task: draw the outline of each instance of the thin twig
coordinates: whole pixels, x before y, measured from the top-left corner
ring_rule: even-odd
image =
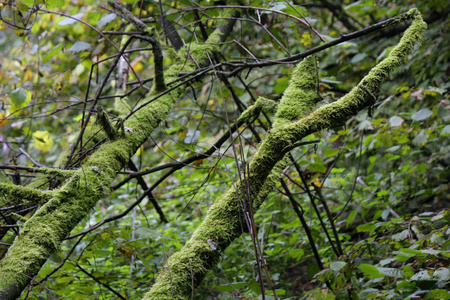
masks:
[[[110,286],[102,282],[97,278],[90,273],[88,272],[77,263],[76,264],[76,265],[81,271],[94,280],[94,281],[103,286],[107,289],[113,293],[118,297],[121,299],[126,300],[121,294],[116,291]]]

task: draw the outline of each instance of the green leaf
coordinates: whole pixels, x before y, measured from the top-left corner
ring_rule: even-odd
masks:
[[[431,110],[427,108],[425,108],[420,110],[411,116],[411,119],[414,121],[420,121],[424,120],[428,118],[433,114]]]
[[[276,289],[276,291],[275,291],[277,295],[285,295],[286,294],[286,290],[282,289]]]
[[[347,216],[346,225],[347,227],[351,224],[358,212],[356,211],[358,210],[352,210],[348,217]]]
[[[116,18],[116,14],[112,13],[106,15],[99,20],[97,24],[97,27],[101,28],[103,27],[112,21]]]
[[[216,286],[215,289],[221,292],[226,292],[230,293],[237,289],[241,289],[247,287],[247,283],[245,282],[233,282],[235,283],[220,285],[221,286]]]
[[[273,89],[275,93],[280,94],[284,92],[288,85],[289,81],[288,77],[283,77],[276,80],[276,84],[274,85]]]
[[[404,265],[402,268],[403,271],[406,278],[409,278],[413,276],[414,274],[414,270],[411,266],[407,265]]]
[[[269,8],[276,11],[283,11],[286,7],[287,5],[286,4],[282,2],[280,2],[276,3],[273,7]],[[268,13],[270,13],[269,11]]]
[[[89,24],[94,25],[98,24],[98,22],[100,19],[104,14],[97,12],[89,12],[87,15],[87,20]]]
[[[300,41],[303,45],[308,46],[311,44],[311,40],[312,40],[311,36],[309,32],[304,32],[301,37],[301,40]]]
[[[74,43],[71,48],[68,49],[68,51],[73,52],[78,52],[82,51],[89,50],[91,47],[89,43],[77,41],[77,42]]]
[[[422,254],[418,251],[413,250],[411,249],[405,248],[403,249],[398,250],[400,251],[395,251],[392,253],[396,254],[396,258],[398,262],[404,262],[408,260],[413,257],[417,256],[418,254]]]
[[[296,248],[298,249],[291,249],[289,252],[289,256],[292,258],[297,260],[298,262],[304,255],[304,250],[300,248]]]
[[[384,275],[389,277],[398,278],[402,276],[402,272],[399,269],[395,268],[384,268],[378,267],[379,272]]]
[[[332,174],[338,174],[342,173],[347,169],[345,168],[333,168],[331,171]]]
[[[440,299],[449,300],[450,298],[450,291],[449,291],[442,289],[433,289],[435,290],[431,290],[429,294],[424,298],[427,300]]]
[[[21,0],[22,3],[28,6],[32,6],[34,4],[34,0]]]
[[[450,125],[446,125],[442,130],[440,134],[440,135],[445,136],[446,136],[450,135]]]
[[[360,12],[365,10],[369,7],[370,8],[373,4],[374,6],[374,1],[372,0],[360,0],[362,1],[357,1],[351,4],[344,7],[344,9],[350,12]]]
[[[340,151],[340,149],[336,148],[335,149],[328,147],[327,147],[324,152],[324,155],[327,157],[331,157],[338,154]]]
[[[376,296],[378,294],[379,290],[374,288],[369,288],[361,291],[358,295],[359,295],[360,299],[375,299],[377,299],[372,296]],[[370,295],[370,298],[369,297]]]
[[[442,267],[434,271],[433,276],[437,278],[438,278],[439,281],[443,281],[446,282],[450,280],[450,269]]]
[[[396,261],[396,259],[394,258],[386,258],[388,259],[384,259],[379,262],[379,264],[383,266],[389,264],[394,261]]]
[[[53,9],[58,8],[58,9],[62,8],[65,2],[64,0],[49,0],[45,2],[46,7],[49,9]]]
[[[37,131],[32,134],[32,135],[34,142],[33,146],[44,153],[48,152],[53,146],[54,142],[48,131]]]
[[[26,90],[24,88],[20,87],[21,88],[18,88],[9,93],[9,96],[11,104],[15,106],[19,106],[24,103],[27,99],[28,95]]]
[[[411,280],[416,281],[431,280],[432,278],[429,274],[427,270],[422,270],[415,274],[410,278]]]
[[[258,295],[261,295],[262,294],[260,285],[256,280],[252,279],[251,279],[248,285],[249,285],[250,289],[255,293]]]
[[[375,266],[367,264],[361,264],[358,268],[366,274],[369,278],[373,279],[377,278],[381,278],[385,276],[385,275],[382,274]]]
[[[434,255],[436,256],[442,253],[441,251],[432,249],[422,249],[424,250],[420,250],[420,252],[428,255]]]
[[[95,255],[98,256],[107,256],[111,254],[111,251],[104,250],[100,249],[95,249],[94,252]]]
[[[413,144],[417,146],[420,146],[428,142],[429,135],[425,130],[421,130],[419,134],[418,133],[412,141]]]
[[[158,235],[158,233],[154,230],[144,227],[141,227],[136,230],[136,234],[140,236],[140,237],[147,238],[152,238],[156,239],[156,238]]]
[[[351,60],[351,63],[355,64],[360,62],[366,58],[367,56],[367,54],[365,53],[360,53],[356,54]]]
[[[342,269],[343,267],[347,265],[347,263],[345,262],[339,261],[337,261],[330,264],[330,269],[332,269],[334,271],[338,271]]]
[[[188,7],[189,7],[193,4],[188,0],[178,0],[177,3],[184,5]]]
[[[306,8],[304,7],[298,6],[292,7],[289,5],[284,9],[284,13],[285,12],[291,15],[298,17],[304,17],[308,16],[308,12]]]
[[[357,231],[360,232],[370,232],[376,228],[376,225],[372,223],[367,223],[365,224],[360,225],[357,227]]]
[[[320,164],[314,163],[310,165],[309,165],[308,169],[310,169],[310,170],[315,172],[326,173],[327,169],[323,164]]]
[[[73,24],[79,21],[77,19],[81,19],[82,18],[84,14],[83,13],[80,13],[70,16],[74,18],[70,18],[67,17],[61,20],[57,25],[60,26],[64,26]]]
[[[391,127],[398,127],[400,126],[404,123],[404,119],[398,116],[393,116],[389,119],[389,123]]]
[[[60,53],[64,46],[63,44],[59,44],[54,47],[48,53],[43,56],[43,62],[46,62],[53,58],[56,55]]]

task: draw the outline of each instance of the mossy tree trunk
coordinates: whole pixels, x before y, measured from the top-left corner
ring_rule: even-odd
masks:
[[[139,147],[147,140],[154,129],[166,118],[176,102],[186,89],[186,85],[182,85],[161,96],[157,96],[163,91],[154,84],[153,91],[147,96],[147,100],[156,99],[138,110],[123,124],[124,132],[115,132],[114,128],[109,125],[107,119],[103,118],[103,129],[109,128],[108,136],[110,140],[104,144],[83,163],[77,171],[65,171],[57,169],[43,169],[39,171],[50,176],[57,176],[63,183],[60,188],[51,191],[43,192],[37,189],[26,188],[0,183],[0,189],[11,203],[27,199],[43,205],[29,220],[25,220],[20,233],[0,263],[0,299],[16,299],[35,276],[51,254],[58,250],[62,241],[69,235],[71,231],[82,219],[86,217],[99,200],[108,193],[108,188],[118,173],[136,152]],[[203,67],[210,64],[210,60],[219,50],[218,44],[224,40],[231,30],[234,23],[233,18],[228,18],[227,22],[212,33],[205,44],[191,44],[188,50],[184,49],[173,55],[174,65],[161,76],[155,76],[155,80],[161,87],[161,79],[170,82],[178,78],[178,73],[189,73],[195,71],[198,66]]]
[[[256,211],[278,180],[285,165],[283,157],[303,138],[320,130],[333,128],[339,126],[362,109],[374,104],[381,84],[389,75],[390,71],[402,63],[415,44],[422,39],[426,26],[417,10],[411,10],[406,17],[414,21],[397,46],[390,52],[389,56],[372,69],[366,77],[345,96],[333,103],[324,106],[310,113],[318,97],[316,92],[317,74],[315,59],[310,57],[301,62],[294,72],[287,89],[278,107],[274,125],[259,146],[258,150],[250,161],[246,178],[238,182],[213,204],[205,218],[184,247],[170,257],[167,263],[149,292],[143,299],[150,300],[191,299],[194,289],[202,280],[209,269],[217,264],[221,254],[243,231],[249,223],[248,214]],[[249,118],[267,103],[267,99],[259,99],[256,105],[257,109],[251,109],[244,113],[245,118]]]

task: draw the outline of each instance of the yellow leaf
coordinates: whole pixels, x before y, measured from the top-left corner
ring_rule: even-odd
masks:
[[[134,251],[133,249],[127,246],[123,245],[116,249],[122,254],[123,257],[131,257],[129,256],[133,255]]]
[[[318,180],[319,175],[320,177],[320,173],[314,173],[308,180],[307,178],[307,183],[310,184],[314,182],[315,184]]]
[[[137,72],[138,72],[144,69],[144,65],[143,64],[139,62],[140,63],[137,63],[134,67],[134,71]]]
[[[313,183],[314,183],[314,185],[320,188],[323,187],[323,183],[317,178],[316,178]]]
[[[306,46],[310,45],[311,43],[311,36],[309,32],[304,32],[302,35],[301,39],[301,43]]]
[[[33,138],[34,144],[33,144],[35,148],[43,152],[47,152],[53,147],[54,143],[54,142],[50,135],[48,131],[35,131],[32,136]]]
[[[136,156],[140,156],[143,152],[144,151],[144,147],[143,146],[139,147],[139,148],[136,152]]]
[[[1,112],[0,113],[0,127],[4,125],[7,121],[7,119],[5,113]]]
[[[17,36],[21,37],[25,35],[24,30],[20,29],[15,29],[14,32]]]
[[[31,79],[33,74],[31,70],[30,69],[26,69],[24,76],[23,82],[24,81],[29,81]]]

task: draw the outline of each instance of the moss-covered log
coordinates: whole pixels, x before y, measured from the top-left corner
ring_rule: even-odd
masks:
[[[217,263],[221,254],[233,240],[241,234],[246,222],[243,217],[249,210],[247,205],[251,202],[254,211],[258,208],[279,177],[283,167],[283,157],[300,139],[320,130],[339,126],[362,109],[374,104],[381,84],[389,76],[389,72],[402,63],[417,42],[421,42],[426,26],[418,11],[414,9],[407,14],[406,18],[414,21],[407,30],[399,43],[386,58],[371,70],[353,90],[336,102],[324,106],[311,113],[307,114],[314,104],[317,97],[315,90],[317,80],[314,60],[310,58],[301,63],[294,73],[285,95],[279,105],[274,126],[264,139],[250,162],[248,178],[238,183],[217,200],[209,210],[206,217],[183,248],[171,256],[145,299],[149,300],[190,299],[193,290],[201,281],[209,269]],[[246,196],[250,194],[250,199]]]
[[[23,226],[21,233],[15,240],[0,264],[0,299],[16,299],[36,274],[51,254],[58,250],[62,241],[81,220],[87,216],[89,212],[102,197],[108,193],[108,188],[118,172],[127,163],[137,150],[148,138],[154,129],[165,119],[180,96],[185,91],[185,86],[180,86],[136,111],[123,125],[132,129],[116,137],[103,145],[94,153],[88,159],[59,189],[52,191],[50,199],[34,199],[36,203],[46,202]],[[215,55],[219,49],[217,43],[223,41],[231,30],[234,22],[231,18],[213,32],[207,42],[203,44],[191,44],[189,51],[183,50],[173,57],[173,66],[166,72],[165,77],[169,82],[177,78],[179,73],[186,73],[193,72],[198,66],[206,66],[210,64],[209,57]],[[155,87],[146,99],[153,99],[161,91]],[[32,195],[41,198],[46,198],[43,193],[36,192]],[[16,190],[10,188],[9,193],[19,194]]]

